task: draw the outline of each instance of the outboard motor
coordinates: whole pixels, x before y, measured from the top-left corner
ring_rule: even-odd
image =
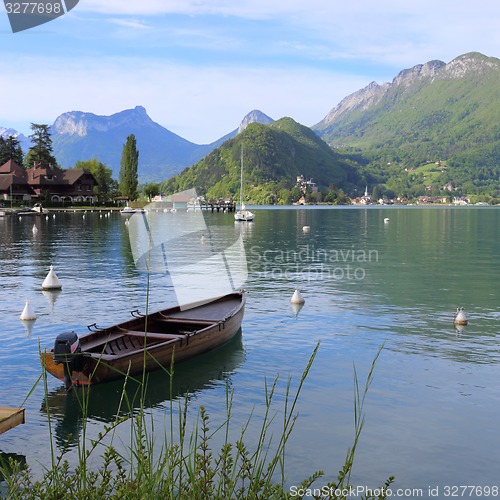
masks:
[[[53,355],[54,362],[57,364],[63,363],[65,388],[68,390],[72,387],[72,373],[76,359],[81,350],[80,342],[76,333],[74,332],[64,332],[57,336],[54,344]]]

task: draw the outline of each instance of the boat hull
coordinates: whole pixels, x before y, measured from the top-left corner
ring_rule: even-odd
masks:
[[[251,222],[254,220],[255,216],[253,213],[247,210],[240,210],[235,213],[234,217],[236,221],[247,222]]]
[[[169,368],[173,362],[178,363],[217,348],[230,340],[240,329],[244,312],[245,297],[244,292],[230,294],[210,302],[182,311],[177,307],[167,309],[133,319],[108,328],[100,329],[80,338],[81,352],[77,353],[71,365],[71,383],[76,386],[100,383],[117,379],[127,376],[138,377],[147,372],[161,368]],[[41,361],[47,372],[61,380],[65,380],[64,363],[54,361],[54,349],[41,353]]]

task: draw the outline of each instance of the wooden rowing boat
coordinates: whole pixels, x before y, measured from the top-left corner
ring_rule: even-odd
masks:
[[[132,319],[110,327],[95,329],[88,334],[79,338],[74,332],[67,332],[58,336],[52,349],[41,353],[42,364],[49,373],[65,382],[66,387],[94,384],[121,378],[127,374],[134,376],[163,367],[169,367],[174,359],[176,363],[214,349],[226,343],[238,332],[243,318],[245,299],[244,291],[231,293],[203,304],[188,308],[173,307],[143,316],[137,311],[132,312]]]

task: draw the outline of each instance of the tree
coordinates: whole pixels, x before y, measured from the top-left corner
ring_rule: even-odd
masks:
[[[147,196],[149,201],[154,197],[160,194],[160,184],[158,183],[148,183],[144,188],[143,190],[145,195]]]
[[[48,164],[57,165],[57,161],[53,155],[52,140],[49,125],[31,123],[31,127],[32,133],[29,137],[34,145],[29,150],[24,161],[27,168],[32,166],[33,162],[37,161]]]
[[[133,133],[127,137],[125,145],[123,147],[120,168],[119,189],[122,195],[127,197],[132,200],[138,199],[138,163],[139,153],[136,146],[136,139]]]
[[[23,154],[21,146],[19,141],[14,137],[9,135],[6,139],[0,136],[0,165],[2,165],[8,161],[11,160],[15,161],[18,165],[23,166]]]
[[[98,184],[98,185],[94,187],[94,192],[97,196],[99,202],[105,202],[109,200],[118,189],[117,182],[112,179],[112,169],[108,168],[106,165],[94,158],[95,159],[84,161],[77,161],[74,168],[82,168],[91,172]]]

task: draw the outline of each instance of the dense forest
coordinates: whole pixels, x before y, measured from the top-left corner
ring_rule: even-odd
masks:
[[[299,124],[290,118],[284,118],[269,125],[252,123],[241,133],[210,153],[201,161],[165,182],[162,186],[162,191],[168,194],[193,187],[200,193],[210,198],[229,197],[238,198],[240,186],[240,168],[243,161],[245,185],[244,189],[245,197],[249,202],[260,204],[288,204],[298,200],[301,195],[300,189],[297,185],[297,177],[302,176],[308,179],[313,179],[318,188],[318,193],[308,193],[318,201],[345,202],[344,189],[353,189],[360,183],[360,178],[352,161],[334,151],[310,129]]]
[[[500,168],[500,60],[477,53],[469,53],[458,57],[449,63],[434,61],[400,72],[391,83],[380,85],[374,83],[348,97],[321,122],[313,128],[330,146],[356,160],[359,165],[359,173],[369,185],[390,196],[411,197],[427,194],[482,195],[485,199],[499,200]],[[435,165],[433,172],[428,165]]]
[[[367,150],[351,147],[331,148],[310,129],[299,124],[289,118],[284,118],[269,125],[251,124],[240,134],[213,151],[198,163],[166,181],[161,186],[162,191],[169,194],[193,187],[208,198],[231,197],[239,199],[241,152],[243,156],[246,201],[257,204],[288,204],[296,202],[304,195],[306,202],[346,203],[362,194],[367,186],[373,200],[413,200],[422,196],[448,197],[451,202],[453,197],[467,196],[474,202],[499,203],[499,163],[494,162],[498,151],[484,148],[458,154],[448,161],[437,156],[416,155],[409,151],[384,147]],[[299,175],[314,182],[316,189],[301,189],[297,182]]]

